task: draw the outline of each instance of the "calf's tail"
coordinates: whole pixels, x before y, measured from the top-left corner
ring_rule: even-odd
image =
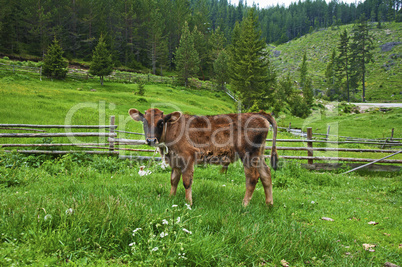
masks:
[[[273,138],[271,152],[271,156],[270,160],[271,166],[274,170],[276,170],[278,166],[278,155],[276,147],[277,129],[277,125],[276,121],[272,115],[263,111],[260,111],[260,115],[261,113],[269,122],[272,126],[273,130]]]

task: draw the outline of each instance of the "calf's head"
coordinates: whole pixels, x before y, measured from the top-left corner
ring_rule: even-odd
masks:
[[[161,142],[165,141],[160,139],[163,139],[164,131],[166,132],[167,123],[173,123],[180,119],[182,113],[178,111],[171,113],[165,116],[162,111],[156,108],[154,109],[149,109],[143,114],[136,109],[129,109],[129,114],[135,121],[139,121],[143,122],[143,126],[145,135],[145,139],[148,145],[152,146],[156,146]]]

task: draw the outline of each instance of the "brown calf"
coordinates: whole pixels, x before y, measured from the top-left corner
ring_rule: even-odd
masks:
[[[167,162],[172,167],[171,178],[171,188],[170,195],[175,195],[180,178],[182,176],[186,199],[192,205],[192,193],[191,189],[193,178],[194,164],[221,164],[225,170],[228,165],[240,159],[243,163],[246,180],[246,192],[242,205],[247,206],[251,198],[259,178],[261,178],[264,189],[267,204],[273,205],[272,188],[272,183],[270,169],[265,162],[264,157],[265,142],[269,128],[269,122],[273,127],[273,140],[271,154],[271,166],[276,170],[278,158],[276,147],[277,124],[274,118],[269,114],[264,112],[256,113],[229,114],[209,116],[195,116],[183,114],[177,111],[166,115],[159,109],[149,109],[143,114],[136,109],[130,109],[129,114],[135,121],[142,121],[147,143],[151,146],[159,146],[162,154],[165,154]]]

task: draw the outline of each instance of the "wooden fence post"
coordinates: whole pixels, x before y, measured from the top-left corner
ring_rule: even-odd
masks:
[[[115,124],[115,116],[111,116],[110,119],[110,126],[112,126],[109,130],[111,131],[108,131],[112,134],[116,133],[115,132],[115,128],[113,127]],[[114,138],[109,138],[109,151],[114,151]]]
[[[291,129],[291,122],[289,122],[289,126],[288,131],[289,133]]]
[[[327,131],[326,137],[326,141],[330,140],[329,139],[330,127],[330,126],[329,124]]]
[[[391,135],[390,141],[391,140],[392,141],[394,134],[394,128],[392,128]]]
[[[312,127],[308,127],[307,130],[307,140],[312,140],[312,135],[313,137],[312,131]],[[313,157],[313,151],[312,149],[308,149],[308,155],[309,157]],[[307,142],[307,147],[309,148],[313,148],[313,142]],[[313,164],[313,159],[308,159],[308,165]]]

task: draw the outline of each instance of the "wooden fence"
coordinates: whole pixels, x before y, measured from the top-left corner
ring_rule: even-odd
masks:
[[[60,154],[77,153],[118,155],[123,159],[137,159],[144,160],[152,158],[156,160],[160,160],[160,158],[150,156],[156,151],[145,146],[145,141],[136,139],[118,138],[118,134],[123,133],[126,135],[142,135],[144,134],[117,130],[114,116],[111,116],[109,125],[42,125],[20,124],[0,124],[0,132],[12,130],[14,133],[0,133],[0,140],[15,140],[15,138],[35,138],[86,137],[104,139],[104,142],[71,142],[59,143],[55,142],[49,143],[6,143],[0,142],[0,146],[4,152],[13,152],[33,154]],[[395,154],[402,152],[400,138],[394,138],[393,135],[389,138],[383,139],[367,139],[343,137],[334,141],[328,140],[329,136],[329,128],[326,134],[313,133],[311,128],[307,128],[306,134],[301,134],[299,139],[277,139],[277,143],[284,144],[294,144],[301,143],[303,146],[278,146],[276,149],[285,153],[279,153],[280,157],[285,160],[301,160],[307,163],[306,167],[318,169],[331,169],[331,164],[327,163],[323,164],[318,163],[323,161],[327,162],[336,161],[333,167],[339,166],[339,162],[377,163],[402,164],[402,159],[373,158],[336,156],[324,156],[320,154],[327,152],[331,153],[335,152],[344,154],[351,153],[376,153]],[[339,147],[351,144],[363,144],[367,146],[377,146],[377,148],[357,148]],[[51,133],[45,132],[45,129],[60,129],[65,132]],[[287,151],[292,151],[292,154],[298,155],[286,155]],[[266,150],[270,150],[272,146],[266,146]],[[272,139],[267,139],[267,143],[272,142]],[[24,131],[29,133],[16,132],[14,131]],[[70,146],[69,150],[62,149]],[[73,130],[81,130],[80,132],[72,131]],[[96,130],[92,132],[88,132],[88,130]],[[24,149],[14,149],[16,148],[26,148]],[[319,136],[326,136],[323,138]],[[383,148],[386,146],[390,148]]]

